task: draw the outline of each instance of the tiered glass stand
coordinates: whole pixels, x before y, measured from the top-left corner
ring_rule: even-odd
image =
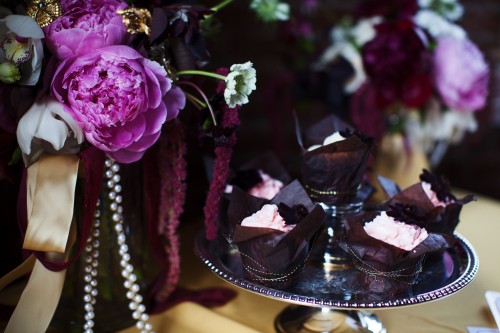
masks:
[[[355,332],[378,333],[386,332],[385,328],[372,310],[413,305],[441,299],[457,292],[469,284],[477,274],[479,263],[477,255],[468,241],[459,234],[455,234],[457,241],[455,246],[441,253],[428,256],[416,284],[406,291],[394,294],[389,291],[385,293],[373,293],[357,283],[360,272],[354,268],[336,269],[330,270],[324,265],[318,265],[313,262],[307,262],[297,284],[290,289],[284,290],[273,289],[245,279],[239,253],[222,237],[209,242],[205,238],[201,231],[196,239],[195,253],[211,271],[229,283],[260,295],[293,304],[283,310],[275,320],[276,331],[281,333],[332,332]]]

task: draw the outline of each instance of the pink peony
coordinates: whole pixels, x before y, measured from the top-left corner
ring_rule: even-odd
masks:
[[[434,55],[435,79],[436,86],[445,104],[449,107],[457,110],[466,111],[472,111],[483,108],[486,102],[488,91],[489,69],[483,55],[474,43],[467,39],[461,39],[448,37],[439,39]]]
[[[370,222],[366,223],[363,228],[368,235],[381,241],[407,251],[411,251],[428,237],[428,234],[426,230],[415,225],[412,225],[397,221],[393,217],[388,216],[386,212],[383,212]]]
[[[426,182],[421,182],[422,187],[425,193],[435,207],[441,206],[445,208],[448,204],[453,203],[453,200],[451,200],[444,202],[440,200],[439,199],[437,195],[431,188],[431,184]]]
[[[63,0],[62,3],[64,14],[55,20],[48,26],[44,29],[46,37],[45,40],[48,49],[61,60],[76,55],[81,55],[101,47],[121,44],[125,44],[129,36],[127,32],[121,16],[117,14],[117,10],[127,8],[126,1],[112,0],[95,0],[91,1],[81,0]]]
[[[69,106],[71,116],[82,127],[87,141],[119,162],[128,163],[139,160],[148,148],[156,142],[159,137],[162,124],[167,120],[174,118],[185,105],[185,95],[177,88],[173,88],[165,70],[158,63],[148,60],[129,46],[108,46],[84,55],[69,58],[61,62],[56,69],[52,81],[52,93],[57,100]]]
[[[279,230],[285,232],[292,230],[295,225],[287,225],[284,220],[279,214],[278,210],[278,206],[274,204],[266,204],[258,211],[250,216],[246,217],[241,223],[241,226],[250,227],[254,227],[269,228]]]
[[[283,187],[283,183],[280,181],[271,177],[267,174],[259,170],[260,175],[263,180],[247,191],[249,194],[257,197],[266,199],[271,200]]]

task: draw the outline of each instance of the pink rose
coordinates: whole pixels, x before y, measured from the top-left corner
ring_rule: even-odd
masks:
[[[455,201],[451,200],[444,202],[440,200],[439,199],[436,193],[432,190],[431,185],[430,183],[425,182],[421,182],[422,187],[425,193],[435,207],[436,207],[440,206],[445,207],[449,204],[454,202]]]
[[[44,29],[46,37],[45,41],[48,48],[57,58],[61,60],[76,55],[80,55],[102,47],[120,44],[125,44],[129,36],[127,32],[121,16],[117,14],[117,10],[127,8],[126,1],[112,0],[94,0],[90,1],[82,0],[63,0],[61,3],[63,7],[63,14]]]
[[[440,94],[443,100],[448,107],[463,111],[472,111],[483,108],[486,102],[488,91],[489,69],[483,55],[474,43],[467,39],[461,39],[448,37],[439,39],[434,55],[435,79],[435,83]]]
[[[411,251],[428,237],[428,234],[426,230],[415,225],[412,225],[400,222],[389,216],[388,216],[386,212],[383,212],[370,222],[366,223],[363,228],[368,235],[381,241],[407,251]]]
[[[148,148],[154,144],[159,137],[162,124],[167,120],[174,118],[185,105],[185,95],[177,88],[173,88],[165,70],[157,63],[147,59],[129,46],[108,46],[84,55],[69,58],[61,62],[56,69],[52,81],[52,94],[59,101],[69,106],[71,116],[82,128],[88,142],[119,162],[128,163],[139,160]]]
[[[269,228],[279,230],[285,232],[292,230],[295,225],[287,225],[284,220],[279,214],[278,210],[278,206],[274,204],[266,204],[258,211],[250,216],[246,217],[241,223],[241,226],[250,227],[254,227]]]
[[[271,177],[267,174],[259,170],[259,173],[262,179],[262,181],[247,191],[249,194],[257,197],[266,199],[271,200],[283,187],[283,183],[280,181]]]

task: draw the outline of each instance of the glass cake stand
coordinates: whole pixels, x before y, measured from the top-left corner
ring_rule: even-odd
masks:
[[[207,242],[203,232],[199,232],[195,242],[195,253],[211,271],[224,280],[236,286],[260,295],[293,304],[283,310],[275,320],[276,331],[281,333],[332,332],[348,332],[385,333],[386,329],[372,310],[414,305],[441,299],[457,292],[469,284],[477,274],[479,262],[476,252],[467,240],[459,234],[455,234],[457,241],[453,247],[440,254],[428,256],[416,283],[409,290],[394,295],[373,293],[354,282],[360,273],[353,267],[340,270],[326,270],[324,266],[307,262],[297,284],[286,290],[273,289],[245,279],[239,253],[222,237]]]

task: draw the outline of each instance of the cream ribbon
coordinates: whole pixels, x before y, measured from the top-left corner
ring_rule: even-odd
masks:
[[[67,259],[76,238],[76,226],[72,224],[73,216],[74,197],[78,170],[79,158],[74,155],[42,155],[40,159],[28,168],[27,193],[27,207],[28,225],[25,237],[23,248],[46,252],[46,257],[53,261],[62,261]],[[57,306],[63,287],[66,270],[55,272],[46,269],[41,262],[32,255],[17,268],[5,276],[0,281],[0,289],[12,281],[33,269],[30,278],[12,315],[4,333],[42,333],[46,331]]]
[[[47,252],[56,252],[63,253],[65,250],[72,218],[79,158],[75,155],[42,155],[39,160],[28,168],[27,191],[28,223],[23,248],[26,249]]]

